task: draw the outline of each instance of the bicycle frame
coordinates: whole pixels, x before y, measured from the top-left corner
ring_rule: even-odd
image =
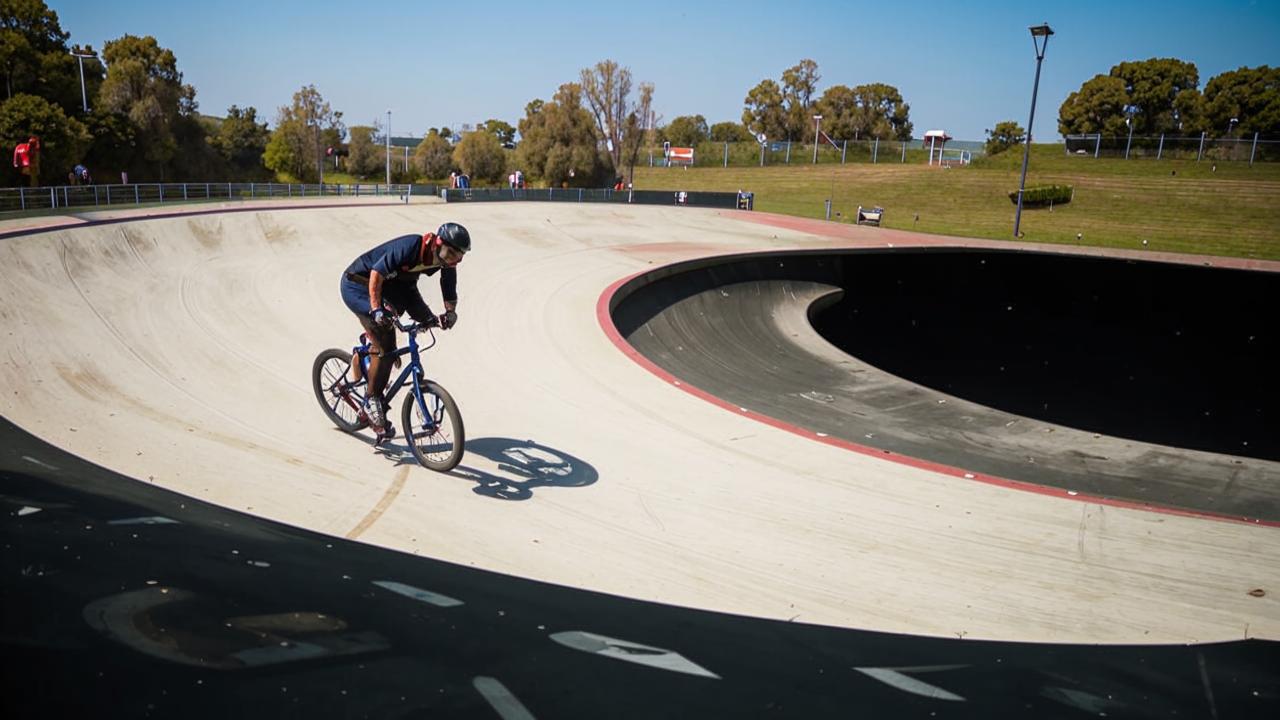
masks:
[[[405,325],[396,321],[396,326],[408,336],[408,346],[396,350],[385,362],[409,354],[410,361],[393,383],[390,383],[384,392],[385,401],[389,405],[400,390],[410,379],[416,380],[410,384],[418,407],[429,428],[434,423],[434,416],[426,407],[420,381],[426,379],[420,355],[421,351],[432,348],[436,343],[436,338],[430,327],[425,327],[417,323]],[[424,347],[420,347],[417,338],[417,333],[423,330],[429,331],[432,343]],[[356,353],[367,354],[367,347],[361,346],[353,349]]]

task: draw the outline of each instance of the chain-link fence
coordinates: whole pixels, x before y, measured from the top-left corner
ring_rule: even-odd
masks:
[[[308,184],[215,182],[211,183],[154,183],[119,185],[91,185],[20,188],[0,188],[0,212],[55,210],[62,208],[103,207],[211,200],[274,198],[309,198],[329,196],[393,196],[406,200],[411,196],[438,195],[438,186],[419,184]]]
[[[1174,159],[1219,162],[1280,162],[1280,138],[1270,137],[1255,133],[1231,137],[1210,137],[1204,133],[1192,136],[1162,134],[1158,135],[1108,136],[1097,134],[1068,135],[1065,139],[1065,150],[1068,155],[1083,157],[1100,157],[1134,159]]]
[[[579,188],[469,188],[465,189],[445,189],[441,194],[446,202],[523,201],[577,202],[582,203],[614,203],[748,209],[753,209],[753,197],[751,193],[702,191],[626,190]]]
[[[640,161],[652,167],[739,167],[811,164],[888,163],[927,163],[930,152],[920,140],[903,141],[872,138],[847,140],[834,140],[817,144],[783,140],[759,142],[704,142],[694,146],[692,162],[658,147],[643,152]],[[952,141],[947,144],[944,159],[947,164],[963,164],[983,154],[984,143],[975,141]],[[933,163],[939,162],[940,149],[933,149]]]

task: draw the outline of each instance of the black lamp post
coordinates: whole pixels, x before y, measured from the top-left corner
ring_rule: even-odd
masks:
[[[1032,135],[1037,94],[1042,62],[1049,37],[1053,32],[1047,24],[1029,27],[1035,49],[1037,62],[1029,122],[1028,123],[1017,203],[1014,230],[1014,238],[1019,237],[1020,220],[1023,204],[1023,195],[1025,188],[1025,182],[1029,158],[1029,151]]]

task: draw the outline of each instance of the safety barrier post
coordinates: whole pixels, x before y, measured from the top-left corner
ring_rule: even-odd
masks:
[[[20,197],[20,208],[25,211],[25,191],[23,187],[19,187]]]
[[[1203,156],[1204,147],[1206,132],[1202,131],[1199,147],[1197,158],[1197,162],[1200,162]]]
[[[57,203],[55,191],[56,190],[52,187],[49,188],[51,203],[51,208],[57,208]]]
[[[845,164],[846,160],[847,148],[847,139],[842,141],[841,160],[841,164]]]
[[[135,184],[134,186],[135,194],[135,204],[140,204],[139,186]]]
[[[879,140],[878,136],[875,140],[873,148],[873,164],[876,164],[878,159],[878,146]]]
[[[724,142],[724,156],[723,167],[728,168],[728,162],[729,146],[728,142]]]
[[[98,206],[99,203],[98,198],[98,190],[97,185],[93,186],[94,194],[95,206]]]
[[[901,156],[901,163],[905,165],[905,161],[907,146],[907,144],[904,140],[901,144],[902,155]]]
[[[250,185],[251,195],[251,199],[255,198],[255,183],[251,182]]]
[[[760,166],[763,167],[764,165],[764,158],[765,148],[763,143],[761,143],[760,148]]]
[[[1249,164],[1252,167],[1255,158],[1258,139],[1259,133],[1255,132],[1253,139]]]
[[[188,191],[187,182],[182,184],[183,193],[183,197],[184,201],[189,199],[188,195]]]
[[[1162,152],[1165,136],[1163,132],[1160,137],[1158,150],[1157,155],[1157,160],[1160,160],[1162,157]]]
[[[786,159],[785,161],[787,165],[790,163],[791,149],[791,144],[792,144],[790,140],[788,140],[787,144]]]
[[[227,196],[228,200],[230,200],[232,196],[231,182],[227,182]]]

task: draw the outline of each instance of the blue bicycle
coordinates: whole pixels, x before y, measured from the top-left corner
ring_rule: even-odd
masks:
[[[401,414],[401,428],[414,456],[424,467],[441,472],[453,469],[461,460],[464,452],[465,432],[461,415],[453,398],[442,386],[426,377],[419,353],[435,346],[436,338],[431,325],[415,323],[404,324],[396,320],[395,325],[408,336],[408,346],[397,350],[393,357],[397,368],[401,363],[401,356],[409,355],[409,363],[385,392],[387,405],[406,384],[411,390],[405,398]],[[362,333],[359,344],[349,352],[334,348],[321,352],[313,362],[312,379],[316,398],[331,421],[344,432],[355,433],[369,425],[363,409],[366,395],[370,348],[367,337]],[[421,331],[431,336],[430,344],[420,348],[417,337]]]

